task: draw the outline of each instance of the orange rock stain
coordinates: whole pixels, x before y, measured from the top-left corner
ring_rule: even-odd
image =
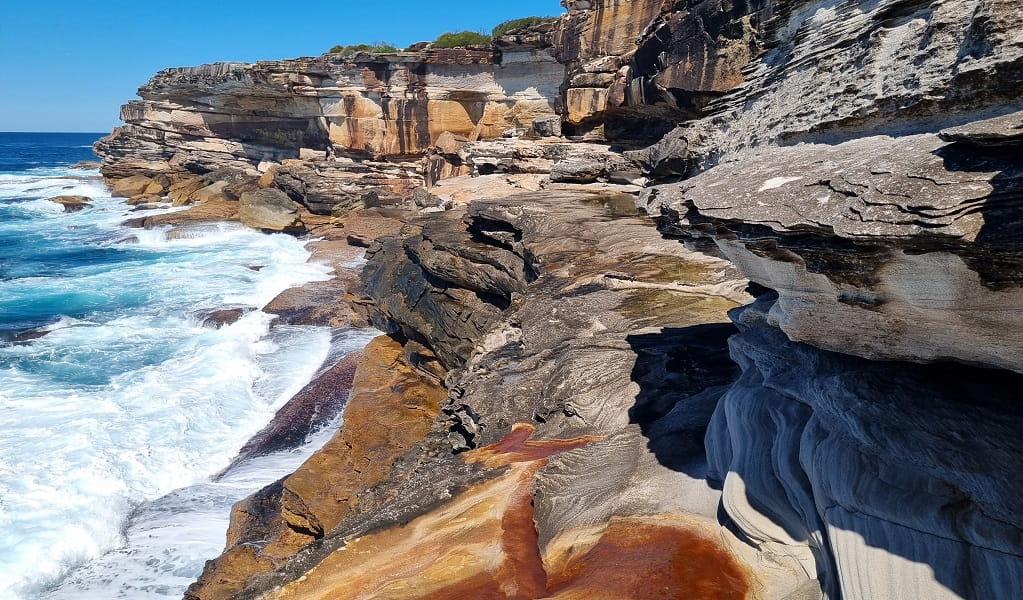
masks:
[[[646,600],[650,599],[737,600],[749,597],[750,584],[745,572],[718,542],[676,516],[614,517],[608,523],[575,532],[564,532],[548,545],[548,557],[541,556],[532,501],[532,482],[537,470],[554,454],[580,448],[601,439],[595,436],[533,441],[534,426],[518,423],[506,437],[494,444],[465,453],[464,460],[489,468],[508,467],[503,473],[466,490],[442,506],[403,525],[375,532],[349,542],[299,579],[263,597],[267,600],[531,600],[545,598],[561,600]]]

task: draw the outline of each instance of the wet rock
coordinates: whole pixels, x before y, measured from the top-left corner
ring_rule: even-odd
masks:
[[[219,329],[224,326],[232,324],[236,322],[251,309],[247,308],[227,308],[215,310],[199,312],[198,316],[201,321],[203,326],[215,329]]]
[[[151,210],[159,209],[164,207],[167,205],[160,203],[148,203],[144,204],[138,204],[131,209],[131,212],[135,212]]]
[[[33,330],[20,333],[14,336],[13,341],[17,343],[24,343],[41,338],[52,332],[48,330]]]
[[[352,390],[357,362],[363,356],[360,351],[345,356],[317,376],[278,411],[269,424],[247,442],[240,450],[232,465],[240,464],[250,458],[297,448],[306,442],[311,435],[332,423],[341,414]]]
[[[152,194],[139,194],[141,195],[134,196],[125,201],[125,203],[130,205],[153,204],[158,204],[164,202],[164,200],[161,196]]]
[[[263,311],[277,316],[273,323],[277,324],[343,327],[361,324],[362,320],[355,314],[345,301],[346,283],[338,278],[323,282],[313,282],[285,290],[264,307]]]
[[[77,169],[98,169],[101,165],[101,161],[87,160],[83,160],[75,163],[70,168]]]
[[[258,191],[242,193],[239,203],[239,217],[242,223],[250,227],[275,231],[279,231],[300,229],[302,225],[298,210],[290,198],[281,191],[269,187]]]
[[[92,207],[91,201],[92,199],[86,196],[76,195],[66,195],[64,196],[58,196],[47,198],[48,201],[62,205],[65,213],[77,212],[84,209]]]

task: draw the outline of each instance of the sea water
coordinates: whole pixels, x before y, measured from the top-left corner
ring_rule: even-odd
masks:
[[[98,134],[0,134],[0,598],[7,600],[38,598],[177,598],[202,569],[203,561],[221,552],[231,504],[294,469],[322,439],[313,439],[301,450],[253,459],[214,482],[212,476],[226,467],[242,444],[269,421],[275,411],[316,374],[327,357],[365,344],[366,332],[338,336],[323,328],[270,326],[271,316],[257,310],[287,287],[330,277],[327,267],[306,262],[310,254],[294,236],[262,234],[230,223],[206,226],[187,236],[167,236],[166,230],[132,230],[120,225],[126,218],[148,215],[110,197],[95,171],[68,168],[75,161],[92,158],[89,147]],[[203,326],[203,312],[227,306],[252,309],[236,322],[217,329]],[[56,195],[89,195],[92,207],[72,214],[45,198]],[[48,332],[40,338],[16,341],[25,331]]]

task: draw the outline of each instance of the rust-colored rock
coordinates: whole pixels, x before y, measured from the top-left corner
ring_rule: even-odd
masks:
[[[690,600],[740,600],[748,597],[749,578],[728,550],[696,526],[673,514],[638,518],[614,518],[607,524],[565,534],[541,553],[534,518],[531,488],[537,470],[547,464],[547,458],[600,440],[596,435],[568,439],[530,440],[536,427],[520,422],[503,440],[466,454],[465,461],[500,470],[493,478],[475,485],[442,506],[403,525],[379,531],[350,541],[295,581],[264,596],[265,600],[342,600],[400,598],[410,600],[514,599],[609,600],[685,599]]]
[[[279,489],[271,486],[236,507],[225,553],[209,563],[199,581],[189,588],[185,598],[192,600],[216,600],[229,598],[255,574],[268,571],[332,528],[359,503],[361,493],[390,476],[394,461],[425,436],[439,411],[439,404],[445,394],[439,384],[423,377],[401,361],[403,351],[401,343],[382,335],[371,342],[358,362],[351,396],[344,411],[344,424],[341,430],[294,473],[280,482]]]

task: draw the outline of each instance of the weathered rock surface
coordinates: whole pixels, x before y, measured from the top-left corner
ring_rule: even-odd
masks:
[[[239,451],[234,464],[250,458],[299,447],[314,433],[332,424],[345,407],[352,389],[357,365],[363,352],[353,352],[342,357],[319,374],[280,409],[269,424],[249,440]]]
[[[834,143],[865,135],[933,132],[939,129],[1021,108],[1018,91],[1023,83],[1023,14],[1012,0],[965,0],[935,3],[929,0],[883,0],[869,3],[755,2],[748,7],[756,11],[758,45],[767,50],[747,67],[742,85],[707,109],[711,117],[681,125],[654,147],[638,154],[654,172],[687,174],[707,164],[707,160],[756,144],[799,141]],[[737,9],[747,3],[734,3]]]
[[[752,280],[775,291],[733,315],[742,332],[730,340],[731,354],[744,372],[722,397],[706,437],[712,478],[722,482],[722,507],[738,530],[765,552],[792,557],[817,579],[826,598],[1013,598],[1023,569],[1019,498],[1018,395],[1023,317],[1023,251],[1019,95],[1023,87],[1023,15],[1012,2],[880,2],[872,3],[792,3],[759,29],[767,53],[750,64],[742,86],[707,108],[713,116],[684,125],[647,150],[628,154],[652,174],[692,176],[645,192],[641,204],[658,217],[663,232],[696,243],[713,242],[715,254],[727,256]]]
[[[731,353],[744,372],[723,397],[706,436],[713,479],[723,482],[722,506],[738,526],[764,549],[796,555],[811,575],[816,572],[829,598],[920,599],[985,598],[1009,600],[1018,596],[1016,582],[1023,571],[1023,503],[1019,496],[1023,450],[1018,433],[1023,424],[1018,391],[1023,375],[951,364],[925,365],[864,360],[789,341],[772,322],[773,293],[733,314],[741,333],[730,340]]]
[[[1013,598],[1023,577],[1018,390],[1023,363],[1021,96],[1023,83],[1023,14],[1015,0],[732,1],[570,0],[551,50],[541,30],[473,49],[207,66],[161,72],[124,111],[128,124],[98,144],[108,179],[142,174],[182,201],[224,207],[233,187],[195,196],[225,176],[213,174],[226,165],[248,175],[234,185],[280,190],[332,244],[370,245],[357,311],[394,337],[376,342],[360,364],[341,432],[296,474],[268,488],[236,507],[225,554],[211,562],[188,598],[623,598],[894,599]],[[371,204],[423,209],[374,244],[375,232],[337,224]],[[628,195],[581,192],[599,186],[634,191],[651,183],[640,199],[667,238],[657,235]],[[331,283],[291,305],[322,303],[336,316],[341,287]],[[613,140],[614,147],[552,139],[557,111],[569,139]],[[758,302],[725,318],[723,312],[749,300],[738,269],[753,281]]]
[[[302,224],[298,210],[292,200],[284,193],[279,190],[271,188],[243,193],[239,202],[239,217],[242,223],[250,227],[275,231],[281,231],[301,228]]]
[[[743,70],[763,49],[759,27],[771,9],[784,4],[763,0],[736,2],[724,0],[686,0],[671,2],[659,0],[637,0],[631,3],[612,0],[575,1],[567,0],[561,3],[570,11],[554,37],[559,58],[570,69],[563,91],[563,112],[572,133],[590,133],[615,139],[643,140],[665,132],[672,122],[691,118],[703,112],[711,101],[743,82]]]
[[[269,170],[263,182],[284,191],[294,200],[301,203],[315,214],[332,215],[338,216],[365,207],[365,198],[371,194],[398,202],[410,195],[413,189],[423,185],[424,179],[417,171],[417,164],[386,163],[346,160],[311,162],[292,160],[287,160]]]
[[[815,144],[765,149],[736,162],[728,162],[675,186],[665,186],[646,196],[651,210],[681,215],[681,229],[714,238],[721,250],[752,279],[779,292],[780,298],[771,312],[772,321],[792,339],[869,358],[926,361],[948,359],[1023,371],[1023,156],[999,146],[970,143],[965,125],[943,136],[960,142],[946,143],[933,134],[863,138],[836,145]],[[1012,131],[993,132],[991,122],[978,126],[983,140],[1011,137]]]

